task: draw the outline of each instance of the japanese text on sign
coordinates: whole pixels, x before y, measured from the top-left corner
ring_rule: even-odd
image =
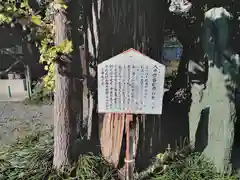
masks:
[[[100,113],[113,112],[123,113],[146,114],[161,114],[162,110],[162,104],[164,89],[164,82],[165,66],[159,63],[140,53],[133,50],[129,50],[129,51],[116,56],[98,65],[98,110]]]

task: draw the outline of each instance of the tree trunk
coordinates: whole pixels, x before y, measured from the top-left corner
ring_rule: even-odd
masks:
[[[76,137],[76,122],[72,113],[71,103],[72,97],[71,95],[73,91],[73,79],[70,75],[70,77],[64,73],[62,73],[64,69],[68,72],[71,72],[72,68],[70,63],[61,65],[58,63],[56,63],[55,72],[55,83],[56,89],[55,87],[54,110],[54,153],[53,166],[57,169],[61,169],[65,167],[70,165],[74,160],[73,153],[73,144]],[[68,20],[67,13],[64,9],[60,9],[54,18],[55,23],[56,35],[55,40],[56,46],[65,40],[70,40],[69,35],[69,24]]]
[[[26,86],[27,86],[28,96],[30,98],[32,94],[32,81],[35,76],[36,78],[37,73],[36,72],[36,65],[38,62],[39,58],[39,54],[36,48],[36,47],[33,46],[32,42],[27,41],[25,40],[22,47],[23,51],[25,67],[24,65],[25,72]]]
[[[99,125],[97,113],[97,90],[96,92],[97,86],[96,82],[97,76],[96,70],[97,68],[97,62],[99,58],[99,54],[98,50],[99,48],[100,18],[100,12],[102,0],[89,0],[84,2],[84,35],[85,33],[84,40],[84,47],[81,51],[82,59],[82,67],[83,73],[88,77],[84,87],[83,93],[88,95],[88,103],[86,103],[88,112],[87,127],[88,125],[87,135],[88,139],[90,139],[96,142],[99,138],[98,133],[98,125]]]

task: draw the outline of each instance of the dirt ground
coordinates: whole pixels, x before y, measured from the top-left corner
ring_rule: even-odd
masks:
[[[21,102],[0,102],[0,147],[2,143],[3,144],[10,144],[15,141],[18,137],[22,137],[36,131],[46,129],[51,127],[53,123],[52,122],[52,106],[44,105],[45,106],[26,105]]]

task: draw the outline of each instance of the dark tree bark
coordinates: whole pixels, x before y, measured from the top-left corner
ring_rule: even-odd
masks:
[[[97,105],[97,83],[96,85],[97,74],[96,70],[97,66],[97,62],[99,58],[99,53],[98,48],[99,50],[100,18],[100,11],[102,4],[102,0],[91,0],[87,1],[84,1],[83,6],[83,14],[84,14],[83,18],[84,46],[82,46],[80,50],[82,66],[82,72],[87,78],[84,84],[83,93],[85,97],[87,94],[87,103],[84,104],[87,110],[88,115],[86,120],[88,129],[87,130],[87,138],[93,140],[96,144],[99,139],[98,132],[98,128],[99,122],[98,124]]]
[[[163,39],[163,30],[164,26],[166,5],[164,1],[154,0],[120,0],[122,1],[114,0],[110,1],[106,0],[102,0],[101,9],[100,29],[99,50],[99,62],[104,61],[130,48],[133,48],[149,56],[159,62],[161,62]],[[138,156],[137,160],[141,167],[145,166],[149,163],[148,159],[155,155],[159,150],[159,144],[161,144],[159,139],[160,133],[160,121],[159,116],[139,116],[138,121],[141,133],[140,134],[138,146]],[[104,120],[99,122],[100,126],[107,126],[108,122],[112,124],[112,128],[117,132],[121,127],[118,123],[117,116],[108,116],[106,115]],[[102,147],[108,144],[108,140],[106,139],[101,141],[103,142]],[[117,150],[111,149],[114,153]],[[107,157],[108,153],[103,155]],[[111,139],[115,137],[107,137]],[[117,133],[114,134],[118,137]]]

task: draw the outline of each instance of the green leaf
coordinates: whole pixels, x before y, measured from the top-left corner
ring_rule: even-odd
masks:
[[[12,11],[14,9],[10,6],[7,6],[6,9],[8,11]]]
[[[13,20],[11,18],[1,13],[0,14],[0,23],[9,23]]]
[[[63,9],[67,9],[67,6],[63,0],[55,0],[53,4],[53,8],[57,10]]]
[[[64,42],[63,40],[63,42],[59,44],[58,49],[58,51],[63,52],[61,53],[67,54],[71,52],[72,52],[73,48],[72,50],[72,41],[65,40]]]
[[[48,71],[49,69],[49,68],[46,64],[44,67],[44,70]]]
[[[40,26],[42,23],[41,18],[42,17],[38,15],[36,16],[33,15],[31,18],[31,22],[33,22],[35,24]]]
[[[25,8],[28,7],[28,0],[23,0],[23,2],[21,4],[21,8]]]
[[[0,10],[1,12],[4,8],[5,7],[0,4]]]
[[[73,48],[72,50],[72,41],[67,41],[65,45],[65,47],[63,51],[66,53],[68,53],[72,52]]]

